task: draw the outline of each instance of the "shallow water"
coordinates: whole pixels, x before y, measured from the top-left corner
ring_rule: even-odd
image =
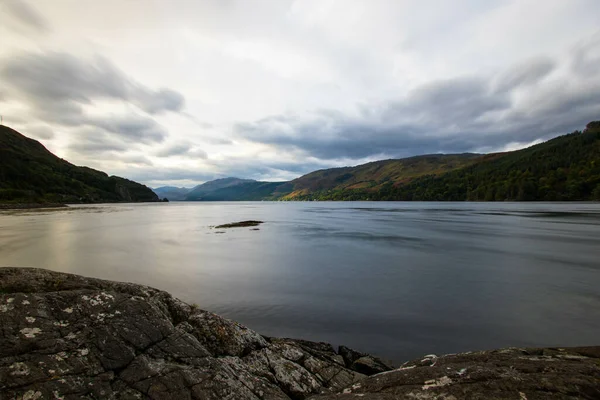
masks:
[[[34,266],[116,280],[132,281],[164,289],[189,302],[238,321],[266,335],[292,337],[343,344],[398,362],[430,353],[445,353],[510,346],[559,346],[599,344],[600,332],[600,203],[370,203],[366,202],[326,203],[174,203],[78,206],[60,210],[0,211],[0,266]],[[218,235],[211,226],[248,219],[265,220],[258,231],[236,227]]]

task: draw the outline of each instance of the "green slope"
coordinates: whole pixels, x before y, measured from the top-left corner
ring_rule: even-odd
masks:
[[[0,126],[0,202],[10,202],[45,203],[53,202],[68,203],[116,202],[158,201],[158,197],[148,187],[126,179],[114,176],[109,176],[103,172],[85,167],[77,167],[51,153],[38,141],[28,138],[7,126]]]
[[[398,185],[408,182],[412,179],[425,175],[437,175],[475,163],[483,156],[476,154],[466,153],[448,155],[438,154],[418,156],[403,159],[378,161],[352,167],[336,168],[316,171],[303,176],[290,182],[293,188],[292,192],[282,198],[286,200],[298,200],[319,198],[327,196],[346,201],[346,195],[354,192],[375,193],[387,185]]]
[[[600,122],[589,123],[583,132],[574,132],[522,150],[489,155],[478,158],[473,163],[442,174],[429,174],[404,182],[386,182],[375,190],[345,188],[340,191],[329,190],[312,193],[304,198],[320,200],[367,200],[444,201],[575,201],[600,200]]]

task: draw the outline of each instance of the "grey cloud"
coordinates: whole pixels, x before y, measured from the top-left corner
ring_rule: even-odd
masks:
[[[396,105],[397,109],[393,106],[387,117],[393,118],[398,114],[403,116],[408,113],[414,118],[418,118],[424,121],[435,121],[441,124],[446,124],[476,119],[490,112],[506,109],[510,106],[510,99],[502,94],[491,94],[488,82],[479,78],[459,78],[461,79],[446,80],[429,83],[414,90],[407,99]]]
[[[208,143],[216,145],[229,145],[233,144],[233,141],[229,139],[224,138],[208,137],[204,137],[203,140],[204,140]]]
[[[49,26],[45,18],[40,15],[37,10],[26,2],[21,0],[6,0],[2,3],[4,10],[11,14],[22,23],[31,28],[41,33],[49,31]]]
[[[511,142],[526,143],[579,129],[600,116],[600,85],[588,75],[585,85],[571,85],[571,76],[550,83],[540,84],[541,76],[551,71],[551,63],[534,63],[517,74],[515,68],[508,74],[505,86],[514,88],[529,85],[529,103],[513,103],[510,91],[494,90],[492,81],[479,78],[466,78],[433,82],[416,89],[401,100],[362,108],[359,117],[347,115],[336,111],[315,113],[311,115],[278,115],[253,122],[236,124],[234,131],[239,137],[251,141],[273,145],[290,151],[294,150],[325,160],[401,157],[431,153],[456,153],[474,151],[478,149],[498,149]]]
[[[4,81],[14,97],[24,99],[39,119],[69,127],[94,127],[103,129],[128,141],[145,143],[160,142],[168,135],[167,130],[152,118],[134,113],[124,115],[90,116],[85,113],[82,106],[91,104],[100,99],[113,99],[136,104],[149,113],[156,113],[164,111],[179,111],[184,105],[183,97],[178,93],[168,89],[153,91],[129,79],[106,59],[98,58],[94,63],[88,64],[70,55],[61,53],[34,54],[30,53],[3,61],[4,65],[0,70],[0,76]]]
[[[116,116],[114,115],[105,117],[89,116],[84,113],[79,105],[70,103],[49,103],[45,109],[38,111],[38,116],[45,121],[51,122],[70,127],[90,127],[99,128],[111,133],[120,138],[130,142],[150,143],[163,141],[168,134],[166,129],[151,118],[135,114],[130,114],[123,116]]]
[[[156,156],[161,157],[168,157],[172,156],[185,154],[189,152],[191,149],[191,145],[181,143],[183,144],[177,144],[166,147],[156,152]]]
[[[86,123],[100,127],[110,132],[114,133],[127,140],[144,143],[161,142],[167,135],[166,129],[159,124],[153,119],[135,115],[125,117],[93,118],[87,118]]]
[[[90,104],[96,99],[109,98],[129,102],[138,106],[145,111],[152,114],[168,111],[178,112],[182,110],[185,102],[183,96],[179,93],[169,89],[152,90],[128,77],[105,58],[98,57],[92,62],[86,62],[66,53],[51,52],[47,53],[29,53],[14,57],[4,61],[0,74],[6,82],[35,103],[44,103],[48,101]]]
[[[206,159],[208,158],[208,154],[205,151],[198,148],[194,148],[187,153],[188,157],[193,158]]]
[[[69,145],[69,149],[78,153],[90,155],[108,152],[125,152],[131,148],[131,147],[120,141],[115,140],[101,130],[89,129],[85,130],[85,129],[72,136],[72,141]]]
[[[195,148],[191,145],[187,143],[178,143],[164,148],[156,152],[156,156],[161,157],[181,156],[185,156],[190,158],[194,158],[207,159],[208,157],[207,153],[201,149]]]
[[[110,161],[116,161],[124,163],[131,167],[148,166],[154,165],[147,157],[139,153],[139,146],[128,144],[116,139],[111,135],[102,130],[93,128],[84,128],[71,136],[71,142],[69,143],[68,150],[75,153],[80,156],[84,156],[86,160],[96,165]],[[139,154],[131,154],[132,151]]]
[[[51,139],[55,136],[53,131],[50,127],[43,125],[35,125],[33,126],[28,126],[24,131],[28,133],[27,134],[39,139],[47,139],[45,140]]]
[[[572,63],[572,67],[575,72],[581,75],[588,76],[590,75],[594,76],[600,74],[600,32],[593,36],[593,37],[577,46],[574,52]]]
[[[121,161],[129,164],[138,165],[149,166],[153,166],[153,164],[147,157],[139,155],[126,155],[124,156],[120,156],[119,159]]]
[[[498,78],[496,85],[496,90],[502,92],[509,91],[515,88],[531,85],[536,83],[543,79],[553,71],[556,67],[556,63],[552,60],[548,58],[538,58],[519,65],[512,68]]]
[[[398,157],[442,151],[449,152],[455,152],[459,149],[468,145],[467,138],[454,138],[444,139],[437,137],[427,137],[423,132],[424,126],[387,126],[374,123],[360,123],[350,120],[329,120],[325,129],[321,123],[297,123],[289,125],[289,129],[294,131],[294,136],[278,135],[277,131],[270,131],[268,127],[257,125],[238,125],[237,133],[253,141],[271,144],[289,150],[298,149],[313,157],[323,160],[347,159]]]
[[[133,95],[131,96],[132,102],[151,114],[156,114],[165,111],[179,112],[183,109],[185,102],[184,96],[175,91],[168,89],[159,89],[158,91],[154,92],[142,87],[138,87],[133,91]]]
[[[510,99],[505,94],[493,94],[484,80],[475,77],[435,82],[419,87],[405,98],[365,112],[366,118],[353,118],[336,111],[321,111],[312,118],[280,115],[258,121],[254,123],[238,124],[235,128],[236,133],[242,137],[254,141],[276,145],[288,149],[298,149],[318,158],[327,160],[344,158],[357,159],[372,157],[400,157],[418,154],[442,152],[459,152],[474,148],[482,140],[490,141],[489,137],[484,138],[478,130],[478,121],[489,113],[507,110],[510,106]]]

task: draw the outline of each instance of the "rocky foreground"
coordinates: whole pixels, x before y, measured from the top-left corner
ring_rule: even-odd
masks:
[[[377,358],[342,347],[336,351],[331,345],[298,340],[267,338],[239,324],[181,302],[165,292],[141,285],[100,280],[39,269],[17,268],[0,268],[0,399],[132,399],[141,398],[164,399],[442,399],[600,399],[600,347],[556,349],[513,349],[442,356],[429,355],[392,370]]]

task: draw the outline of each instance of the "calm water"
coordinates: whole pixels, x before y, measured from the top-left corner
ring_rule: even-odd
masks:
[[[138,282],[166,290],[185,300],[243,323],[264,334],[308,339],[348,345],[399,362],[428,353],[444,353],[509,346],[600,345],[600,204],[446,203],[314,203],[184,203],[86,206],[56,211],[0,212],[0,266],[35,266],[109,279]],[[247,219],[259,219],[267,222],[257,231],[239,227],[220,234],[209,226]]]

